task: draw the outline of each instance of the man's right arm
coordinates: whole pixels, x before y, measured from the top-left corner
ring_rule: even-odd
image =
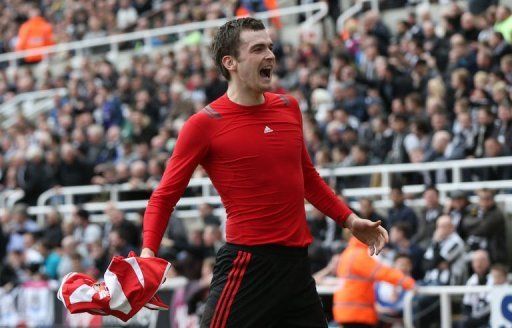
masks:
[[[153,256],[157,253],[171,214],[176,204],[187,186],[191,176],[198,165],[208,152],[209,142],[209,138],[205,134],[205,129],[201,129],[197,124],[197,119],[191,118],[184,126],[181,130],[172,155],[168,163],[160,183],[151,195],[144,215],[143,226],[143,249],[140,256]]]

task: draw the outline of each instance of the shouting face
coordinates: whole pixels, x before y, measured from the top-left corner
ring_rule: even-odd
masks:
[[[232,79],[251,91],[260,92],[268,91],[271,87],[271,79],[275,64],[275,57],[272,51],[273,44],[271,39],[266,30],[243,30],[240,35],[240,39],[241,43],[239,49],[237,57],[225,56],[223,62],[227,69],[230,71]]]

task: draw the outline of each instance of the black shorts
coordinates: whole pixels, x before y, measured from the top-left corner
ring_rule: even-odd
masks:
[[[264,328],[269,327],[302,327],[306,328],[327,327],[327,323],[319,296],[316,290],[316,286],[310,272],[310,264],[307,255],[307,248],[296,248],[273,245],[259,246],[242,246],[230,244],[226,244],[218,252],[209,295],[201,322],[201,327],[207,328],[242,327]]]

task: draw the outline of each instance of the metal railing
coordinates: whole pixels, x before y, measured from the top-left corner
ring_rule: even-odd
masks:
[[[11,208],[16,202],[20,200],[24,197],[24,193],[23,190],[19,189],[14,189],[12,190],[7,190],[0,193],[0,208]]]
[[[414,327],[413,304],[413,300],[414,296],[419,294],[436,296],[437,294],[440,298],[441,320],[441,328],[448,328],[452,327],[452,321],[451,298],[452,295],[460,295],[470,293],[474,293],[491,292],[493,288],[492,286],[424,286],[416,288],[415,293],[407,293],[404,300],[404,323],[406,328],[410,328]]]
[[[376,165],[362,166],[327,168],[318,170],[323,177],[338,177],[360,175],[367,175],[380,174],[382,177],[382,187],[390,187],[391,183],[391,175],[395,173],[422,172],[426,171],[447,170],[451,171],[452,183],[458,183],[462,182],[462,170],[470,168],[478,168],[500,166],[512,165],[512,156],[500,157],[473,159],[454,160],[441,162],[436,162],[400,164]]]
[[[382,175],[382,186],[373,188],[356,188],[343,190],[343,195],[349,199],[361,197],[378,197],[383,198],[375,200],[374,205],[377,209],[383,209],[391,207],[392,203],[388,198],[390,191],[390,175],[396,173],[435,170],[444,169],[452,171],[453,183],[443,183],[436,186],[440,192],[441,201],[445,199],[450,191],[459,190],[472,191],[483,188],[498,190],[512,190],[512,180],[485,181],[471,182],[461,182],[461,169],[478,168],[512,164],[512,157],[502,157],[500,158],[491,158],[412,164],[382,165],[354,167],[344,167],[319,170],[320,175],[326,179],[330,179],[334,181],[339,177],[376,174]],[[44,215],[55,207],[47,203],[55,197],[62,197],[61,201],[57,207],[63,214],[70,214],[74,207],[73,202],[74,197],[82,195],[95,195],[108,194],[108,199],[116,203],[120,209],[128,211],[138,210],[146,207],[148,200],[120,201],[120,193],[132,191],[150,191],[150,189],[135,189],[129,184],[122,184],[118,185],[96,185],[52,188],[42,193],[38,199],[37,206],[29,208],[30,215],[36,215],[40,223],[44,223]],[[197,215],[197,211],[192,208],[205,202],[221,206],[221,199],[217,194],[209,178],[193,178],[187,187],[200,189],[200,197],[187,197],[181,198],[176,207],[177,213],[186,217]],[[84,204],[85,209],[99,213],[106,208],[105,202],[93,202]],[[404,193],[417,194],[424,192],[425,185],[409,185],[403,187]],[[506,194],[496,195],[496,201],[509,206],[512,195]],[[416,207],[423,206],[423,199],[415,199],[407,202],[409,206]],[[349,203],[353,208],[358,209],[357,201]],[[223,209],[217,209],[219,214],[223,213]]]
[[[18,118],[21,115],[29,119],[33,119],[41,112],[50,109],[54,106],[54,97],[57,96],[65,97],[68,93],[67,89],[63,88],[56,88],[58,89],[53,89],[22,93],[17,95],[13,98],[0,105],[0,119],[2,128],[6,128],[12,126]]]
[[[152,44],[151,39],[157,37],[166,36],[175,34],[184,35],[189,32],[206,30],[218,27],[225,23],[229,19],[220,19],[183,24],[165,27],[115,35],[54,45],[40,48],[2,54],[0,54],[0,63],[5,62],[9,62],[10,66],[16,66],[18,60],[27,56],[38,55],[46,56],[52,54],[65,53],[74,51],[80,54],[86,49],[101,46],[110,46],[110,51],[114,56],[119,53],[119,44],[132,41],[143,40],[145,49],[152,49]],[[256,13],[252,16],[264,20],[272,18],[313,12],[317,12],[310,16],[301,24],[308,25],[316,23],[328,13],[328,6],[323,2],[317,2],[299,6],[287,7],[269,11]]]
[[[457,286],[419,286],[415,288],[414,292],[407,292],[404,299],[404,314],[403,319],[405,328],[414,328],[413,300],[416,295],[424,295],[439,296],[440,300],[441,318],[441,328],[448,328],[452,327],[452,310],[451,295],[461,295],[473,293],[490,293],[494,288],[498,288],[500,287],[486,286],[472,286],[461,285]],[[334,294],[341,284],[342,280],[338,279],[331,279],[328,285],[317,285],[317,290],[320,295],[330,295]]]
[[[370,3],[371,7],[372,10],[379,11],[379,9],[378,0],[359,0],[352,6],[343,11],[338,18],[336,22],[336,32],[341,33],[344,27],[345,22],[349,19],[353,17],[362,11],[366,3]]]

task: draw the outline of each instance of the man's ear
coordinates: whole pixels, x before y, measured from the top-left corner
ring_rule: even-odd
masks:
[[[227,56],[229,55],[222,57],[222,65],[229,71],[235,71],[237,67],[237,63],[236,59],[232,56]]]

